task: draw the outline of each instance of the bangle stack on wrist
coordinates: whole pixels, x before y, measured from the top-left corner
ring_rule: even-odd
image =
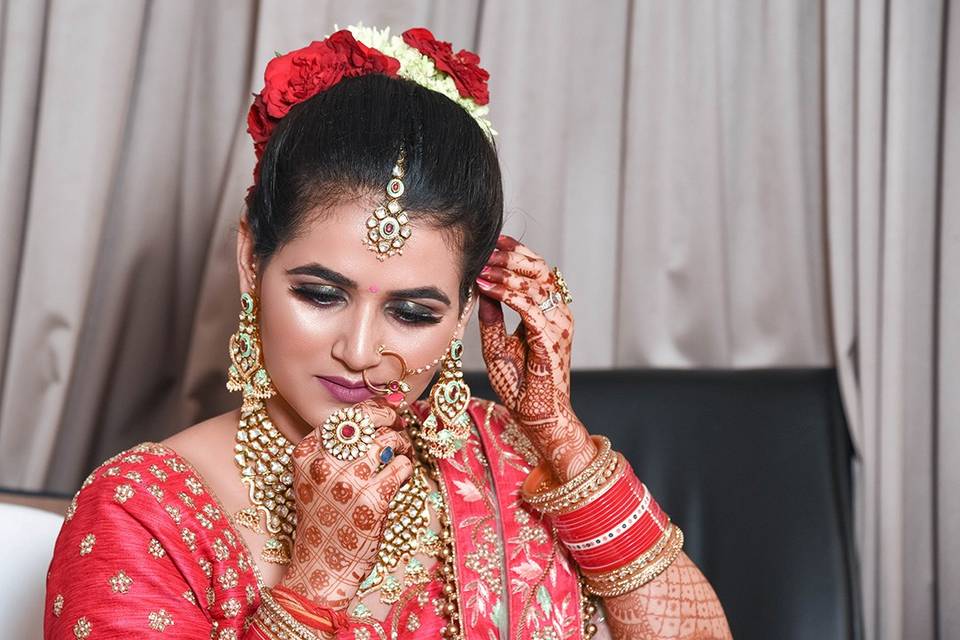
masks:
[[[591,464],[578,475],[559,486],[553,482],[547,466],[543,463],[532,471],[521,489],[524,499],[532,506],[552,518],[558,536],[579,566],[588,590],[596,596],[611,597],[625,594],[656,578],[678,557],[683,545],[683,533],[662,510],[646,487],[636,476],[623,456],[611,450],[609,440],[603,437],[592,436],[599,452]]]
[[[255,622],[258,627],[268,638],[280,640],[316,640],[320,637],[318,633],[336,634],[347,622],[345,615],[330,608],[319,606],[291,590],[278,585],[272,589],[264,588],[261,592],[261,605],[257,612]]]

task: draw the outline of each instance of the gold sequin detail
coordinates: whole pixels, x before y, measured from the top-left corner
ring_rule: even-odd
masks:
[[[214,589],[211,585],[211,587],[207,587],[206,592],[206,596],[208,607],[212,607],[216,599]]]
[[[64,601],[63,595],[58,593],[55,597],[53,601],[52,607],[52,611],[55,616],[59,617],[62,612]]]
[[[194,516],[198,523],[203,527],[211,531],[214,527],[213,523],[202,513],[198,512],[194,514]]]
[[[181,536],[183,541],[191,552],[196,550],[196,534],[191,530],[187,528],[183,528],[181,531]]]
[[[208,503],[203,505],[202,510],[211,521],[215,522],[220,520],[222,516],[220,512],[212,504]],[[228,530],[224,532],[224,536],[228,537],[228,541],[232,540],[233,536]]]
[[[148,548],[148,552],[156,558],[163,558],[166,554],[165,550],[162,545],[157,539],[153,538],[150,542]]]
[[[68,506],[65,513],[65,520],[69,522],[75,514],[77,507],[77,496],[75,495]]]
[[[225,628],[220,630],[218,636],[218,640],[237,640],[236,630],[231,628]]]
[[[179,524],[181,521],[181,514],[179,510],[173,505],[166,505],[164,508],[167,513],[175,523]]]
[[[142,480],[140,473],[136,471],[130,471],[123,476],[130,480],[132,480],[140,484]]]
[[[118,503],[123,504],[134,495],[134,490],[129,484],[123,484],[116,487],[114,495],[114,498]]]
[[[241,604],[236,598],[231,598],[222,603],[222,609],[226,617],[232,618],[237,616],[241,609]]]
[[[239,568],[243,571],[247,571],[249,568],[249,564],[245,553],[241,552],[238,556],[238,564]]]
[[[149,468],[149,470],[155,477],[161,481],[167,481],[168,474],[155,464],[152,464]]]
[[[199,558],[198,563],[201,569],[208,579],[212,577],[212,563],[208,559],[204,558]]]
[[[232,547],[236,547],[236,541],[235,537],[229,529],[223,531],[223,536],[230,545]],[[215,520],[219,519],[219,513],[217,516],[212,518]]]
[[[230,566],[219,578],[219,580],[223,589],[230,589],[236,587],[238,584],[238,573]]]
[[[185,599],[195,605],[197,605],[197,601],[195,595],[191,590],[186,590],[182,595]]]
[[[92,626],[86,617],[80,617],[77,621],[73,628],[73,632],[77,640],[84,640],[91,634]]]
[[[411,612],[407,618],[406,629],[412,632],[418,630],[421,624],[419,618],[415,612]]]
[[[178,473],[182,473],[186,471],[187,467],[182,463],[174,458],[169,458],[164,460],[165,464],[173,471]]]
[[[198,496],[203,493],[202,483],[194,477],[190,477],[186,478],[185,483],[189,489],[193,494]]]
[[[150,628],[156,631],[163,632],[167,626],[171,626],[175,623],[172,617],[165,609],[161,609],[155,612],[151,612],[148,616],[148,621]]]
[[[133,464],[137,464],[143,461],[143,456],[136,454],[131,454],[122,458],[122,462]]]
[[[253,586],[248,584],[245,588],[247,602],[252,605],[254,603],[256,595],[255,588],[254,590]]]
[[[371,640],[371,635],[368,629],[364,628],[358,628],[354,630],[354,636],[355,640]]]
[[[229,556],[229,550],[227,546],[221,539],[218,538],[213,541],[212,547],[216,558],[221,561],[226,560]]]
[[[148,486],[147,491],[160,503],[165,495],[163,491],[158,485],[152,484]]]
[[[192,509],[196,509],[195,503],[190,496],[183,492],[179,492],[178,496],[183,503]]]
[[[79,552],[81,556],[89,554],[93,549],[96,542],[96,537],[93,533],[89,533],[81,540],[79,547]]]
[[[127,592],[134,581],[123,571],[121,569],[118,573],[109,579],[109,583],[111,586],[113,591],[119,593],[127,593]]]
[[[103,476],[108,477],[112,477],[120,475],[121,469],[118,467],[112,467],[107,469]]]

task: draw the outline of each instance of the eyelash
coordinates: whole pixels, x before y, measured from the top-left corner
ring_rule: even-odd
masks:
[[[304,287],[293,286],[291,289],[297,295],[320,307],[328,307],[335,303],[343,300],[342,297]],[[404,324],[412,325],[438,324],[443,318],[431,315],[411,313],[398,310],[392,313],[395,319]]]

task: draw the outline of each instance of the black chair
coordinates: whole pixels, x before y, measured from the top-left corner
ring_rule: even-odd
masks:
[[[733,370],[629,370],[575,371],[572,376],[573,409],[592,432],[607,434],[686,536],[685,550],[716,589],[736,640],[765,639],[861,639],[862,631],[852,532],[850,465],[852,451],[833,369]],[[496,399],[483,372],[471,372],[465,376],[475,396]]]

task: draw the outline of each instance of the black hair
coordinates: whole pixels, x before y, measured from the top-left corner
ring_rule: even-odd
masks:
[[[501,174],[495,146],[467,110],[445,96],[405,79],[373,74],[341,80],[334,86],[292,107],[273,130],[261,160],[257,185],[248,196],[247,220],[252,232],[255,256],[263,262],[311,222],[310,214],[348,198],[372,196],[381,199],[402,146],[406,157],[405,189],[400,201],[412,222],[419,221],[446,232],[461,252],[460,310],[471,286],[492,252],[503,225],[503,200]]]

